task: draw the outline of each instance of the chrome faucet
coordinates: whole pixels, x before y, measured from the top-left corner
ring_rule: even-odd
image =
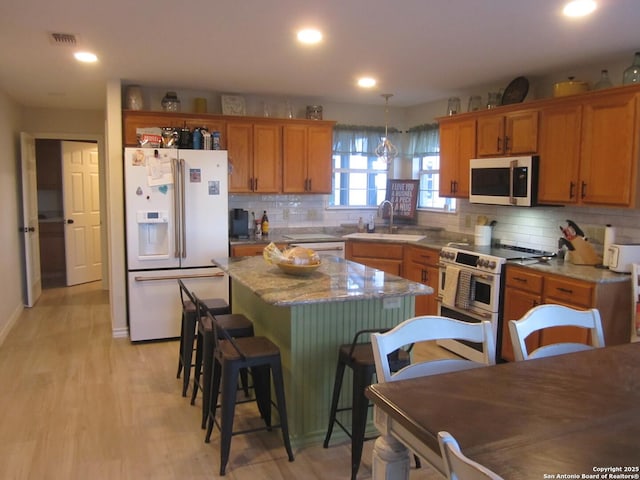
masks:
[[[394,210],[392,202],[388,200],[385,200],[381,202],[381,203],[378,207],[378,215],[380,218],[381,209],[383,212],[385,204],[389,205],[390,214],[389,219],[389,233],[393,233],[394,231],[393,223],[394,217]]]

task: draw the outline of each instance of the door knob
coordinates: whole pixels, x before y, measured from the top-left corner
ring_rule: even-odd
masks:
[[[69,224],[73,224],[74,222],[74,220],[73,219],[70,219],[66,220],[66,223]]]

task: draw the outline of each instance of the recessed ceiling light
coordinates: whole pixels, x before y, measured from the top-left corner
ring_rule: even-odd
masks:
[[[73,55],[78,61],[88,63],[92,63],[97,62],[97,57],[95,54],[88,52],[77,52]]]
[[[570,17],[578,17],[585,16],[593,12],[596,8],[596,2],[593,0],[573,0],[566,4],[563,10],[563,14]]]
[[[364,88],[370,88],[374,87],[377,83],[375,79],[370,77],[363,77],[359,79],[357,83],[359,87]]]
[[[320,42],[323,38],[322,34],[319,30],[311,28],[303,29],[297,32],[297,36],[298,40],[302,43],[307,44],[316,44]]]

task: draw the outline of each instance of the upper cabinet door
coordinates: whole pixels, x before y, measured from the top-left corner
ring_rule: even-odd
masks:
[[[333,124],[305,125],[296,125],[290,124],[284,126],[283,141],[283,193],[331,193],[332,180]]]
[[[279,193],[281,190],[282,166],[282,126],[274,124],[255,124],[253,135],[253,165],[254,191],[264,193]]]
[[[581,157],[582,181],[580,187],[580,193],[583,203],[618,206],[633,206],[635,197],[638,156],[638,140],[639,124],[637,111],[639,102],[638,93],[626,92],[591,99],[584,104]]]
[[[469,170],[470,160],[476,156],[476,120],[467,118],[462,120],[448,120],[440,123],[440,172],[439,195],[445,197],[469,198]]]
[[[307,133],[307,127],[304,125],[285,125],[283,131],[283,193],[305,193],[305,188],[307,176],[307,152],[308,148]]]
[[[538,128],[538,111],[528,111],[514,112],[507,114],[489,115],[478,118],[477,137],[477,146],[478,156],[484,157],[493,156],[532,154],[537,152]]]
[[[505,138],[504,142],[505,148],[505,154],[512,155],[535,154],[538,150],[538,111],[525,111],[527,112],[513,113],[506,115],[505,120]]]
[[[226,138],[227,142],[229,169],[229,192],[236,193],[248,193],[253,191],[253,185],[254,181],[252,164],[253,156],[253,124],[249,122],[228,122]]]
[[[493,116],[479,117],[477,125],[477,152],[478,156],[495,156],[502,155],[505,150],[504,140],[505,134],[505,124],[503,115],[497,115]]]
[[[308,192],[313,193],[331,193],[332,185],[332,163],[333,141],[333,127],[325,125],[321,126],[310,126],[308,130],[308,157],[307,162]]]
[[[549,203],[568,204],[577,203],[579,199],[578,194],[580,158],[580,150],[582,107],[580,103],[570,103],[557,106],[544,108],[541,112],[539,143],[539,152],[540,156],[538,197],[540,203]]]

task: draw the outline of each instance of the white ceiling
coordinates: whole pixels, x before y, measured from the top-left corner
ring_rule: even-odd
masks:
[[[393,93],[393,106],[411,106],[445,98],[456,91],[487,84],[504,84],[520,74],[532,78],[550,71],[560,71],[615,56],[631,59],[640,46],[640,0],[600,0],[594,16],[570,21],[561,16],[562,0],[233,0],[149,1],[111,0],[98,3],[84,0],[22,0],[4,5],[0,11],[0,88],[22,105],[37,107],[104,108],[105,83],[109,79],[150,86],[244,94],[310,97],[325,101],[367,104],[381,104],[380,93]],[[81,65],[72,58],[73,47],[52,45],[48,39],[51,32],[77,34],[79,47],[93,50],[101,58],[97,65]],[[300,46],[294,41],[297,28],[312,25],[323,29],[326,41],[314,48]],[[354,85],[357,77],[364,74],[376,76],[380,83],[374,90],[363,92]]]

